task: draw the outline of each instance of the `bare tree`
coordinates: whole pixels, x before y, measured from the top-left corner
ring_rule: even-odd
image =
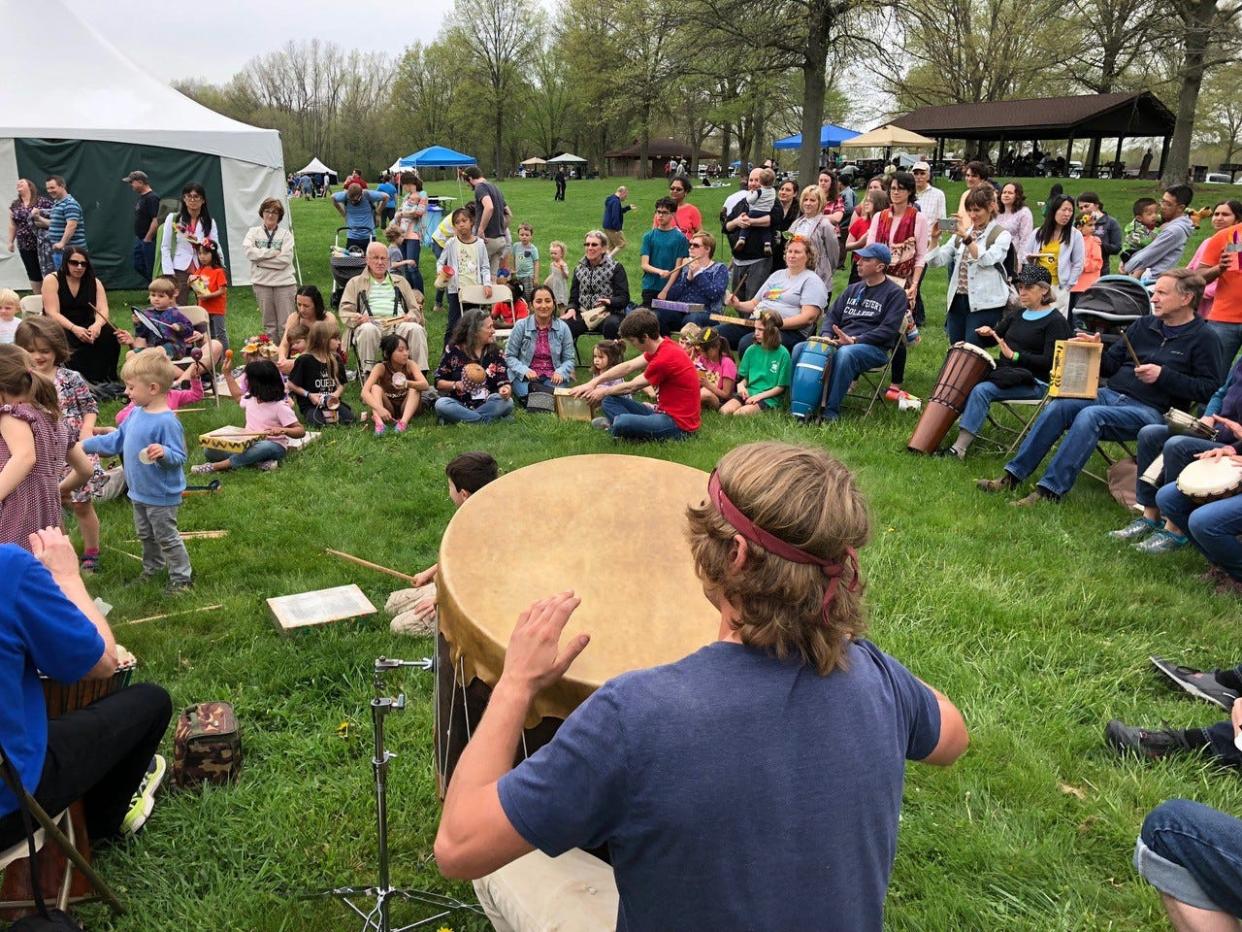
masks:
[[[532,83],[525,110],[525,124],[527,137],[535,146],[541,156],[546,158],[554,155],[569,126],[573,103],[570,87],[569,68],[552,41],[546,41],[530,60],[529,72]]]
[[[1153,0],[1070,0],[1074,23],[1081,36],[1081,42],[1075,50],[1075,60],[1078,64],[1072,71],[1073,77],[1084,87],[1096,93],[1110,93],[1126,85],[1145,82],[1149,79],[1142,67],[1151,54],[1151,39],[1161,19],[1160,5]],[[1132,72],[1137,65],[1140,73]]]
[[[489,89],[493,137],[493,173],[502,174],[506,109],[520,80],[519,64],[524,63],[537,46],[541,25],[539,14],[532,0],[456,0],[452,21],[452,32],[461,37],[468,52],[467,68],[478,72]]]

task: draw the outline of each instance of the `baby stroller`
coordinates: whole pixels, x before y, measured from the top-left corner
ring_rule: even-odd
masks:
[[[1081,294],[1074,306],[1073,315],[1074,322],[1079,329],[1100,334],[1103,344],[1108,345],[1119,339],[1121,332],[1134,321],[1151,312],[1150,287],[1132,277],[1124,275],[1107,275],[1101,277]]]
[[[341,233],[348,233],[348,227],[341,226],[336,229],[334,240],[330,255],[330,267],[333,280],[333,288],[330,299],[332,310],[338,309],[343,291],[350,280],[360,274],[366,267],[365,249],[360,251],[356,246],[348,250],[341,245]]]

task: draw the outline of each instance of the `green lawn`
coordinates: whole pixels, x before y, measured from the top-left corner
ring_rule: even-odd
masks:
[[[687,443],[626,450],[707,468],[734,445],[768,437],[824,445],[853,468],[872,505],[875,538],[861,556],[870,591],[872,638],[959,704],[971,729],[971,751],[949,771],[910,767],[899,851],[888,903],[889,927],[904,930],[1163,929],[1157,896],[1136,878],[1129,859],[1143,813],[1168,796],[1187,796],[1232,812],[1242,811],[1238,779],[1186,758],[1152,765],[1115,758],[1102,744],[1103,725],[1109,717],[1186,726],[1214,721],[1214,709],[1173,692],[1148,668],[1147,655],[1158,652],[1200,666],[1237,662],[1242,650],[1238,601],[1217,599],[1197,576],[1205,566],[1192,552],[1147,559],[1103,536],[1128,519],[1101,485],[1085,478],[1063,505],[1019,510],[974,490],[973,478],[999,474],[1001,458],[973,453],[968,463],[910,456],[903,448],[915,418],[887,406],[865,421],[854,414],[832,428],[799,428],[786,418],[706,419],[698,437]],[[383,615],[282,638],[263,603],[267,597],[356,582],[381,606],[395,581],[325,556],[327,545],[413,572],[432,561],[452,507],[445,494],[444,463],[462,450],[487,448],[507,472],[555,455],[616,450],[609,436],[583,426],[519,415],[512,424],[438,429],[425,418],[404,437],[378,440],[362,429],[334,431],[272,475],[251,471],[226,475],[220,495],[189,498],[181,512],[182,530],[229,529],[226,539],[189,541],[197,588],[170,601],[155,584],[137,584],[138,563],[110,548],[90,588],[112,604],[116,635],[140,660],[139,678],[165,684],[178,707],[209,699],[231,700],[242,722],[246,759],[242,781],[231,788],[165,796],[139,840],[101,853],[97,862],[131,906],[130,915],[113,921],[100,907],[87,910],[91,928],[122,930],[337,930],[354,926],[337,904],[293,899],[299,892],[374,879],[369,712],[371,661],[380,654],[411,658],[431,653],[431,642],[391,636]],[[394,881],[470,897],[470,887],[441,881],[431,856],[439,810],[433,782],[431,676],[409,673],[407,714],[389,720]],[[564,239],[577,259],[583,231],[597,226],[614,181],[571,182],[566,203],[554,203],[552,182],[512,180],[503,186],[516,220],[530,221],[545,258],[549,239]],[[329,290],[328,246],[338,215],[320,201],[292,205],[304,279]],[[931,272],[925,294],[931,317],[910,360],[908,388],[925,398],[943,357],[944,272]],[[631,182],[630,247],[623,255],[637,296],[637,238],[663,182]],[[1124,224],[1133,198],[1151,192],[1146,182],[1070,183],[1071,193],[1092,185]],[[105,545],[137,553],[128,504],[101,506]],[[236,345],[258,325],[250,290],[236,287],[230,297],[230,332]],[[232,404],[184,416],[187,435],[241,420]],[[128,627],[125,620],[217,603],[225,608]],[[695,189],[691,198],[711,219],[727,191]],[[1048,182],[1038,181],[1031,201],[1044,198]],[[446,925],[481,928],[460,915]],[[449,183],[432,185],[433,193],[456,193]],[[504,551],[490,557],[503,574]],[[433,320],[433,346],[444,323]]]

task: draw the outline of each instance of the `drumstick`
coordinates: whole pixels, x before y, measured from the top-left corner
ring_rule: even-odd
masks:
[[[174,612],[154,615],[126,621],[117,622],[114,626],[130,625],[165,619],[184,615],[209,611],[219,610],[223,608],[223,604],[213,604],[205,606]]]
[[[406,581],[416,585],[415,577],[385,566],[380,565],[332,548],[325,548],[325,552],[347,561]]]
[[[1123,331],[1121,336],[1127,351],[1136,368],[1142,364],[1127,334]]]
[[[183,408],[173,409],[175,413],[180,414],[184,413],[201,412],[207,410],[205,407],[191,407],[189,408]]]
[[[131,553],[128,551],[108,545],[102,545],[104,549],[107,549],[114,552],[125,555],[131,559],[141,563],[143,559],[142,557]]]
[[[106,317],[91,304],[88,302],[88,306],[98,318],[115,332],[119,329]]]

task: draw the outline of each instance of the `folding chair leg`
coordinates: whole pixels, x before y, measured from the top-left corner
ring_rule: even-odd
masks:
[[[72,866],[76,867],[85,876],[102,899],[119,915],[125,913],[125,908],[110,887],[85,859],[70,838],[66,836],[32,796],[23,790],[25,801],[36,822],[44,829],[47,838],[55,842],[61,849]]]

